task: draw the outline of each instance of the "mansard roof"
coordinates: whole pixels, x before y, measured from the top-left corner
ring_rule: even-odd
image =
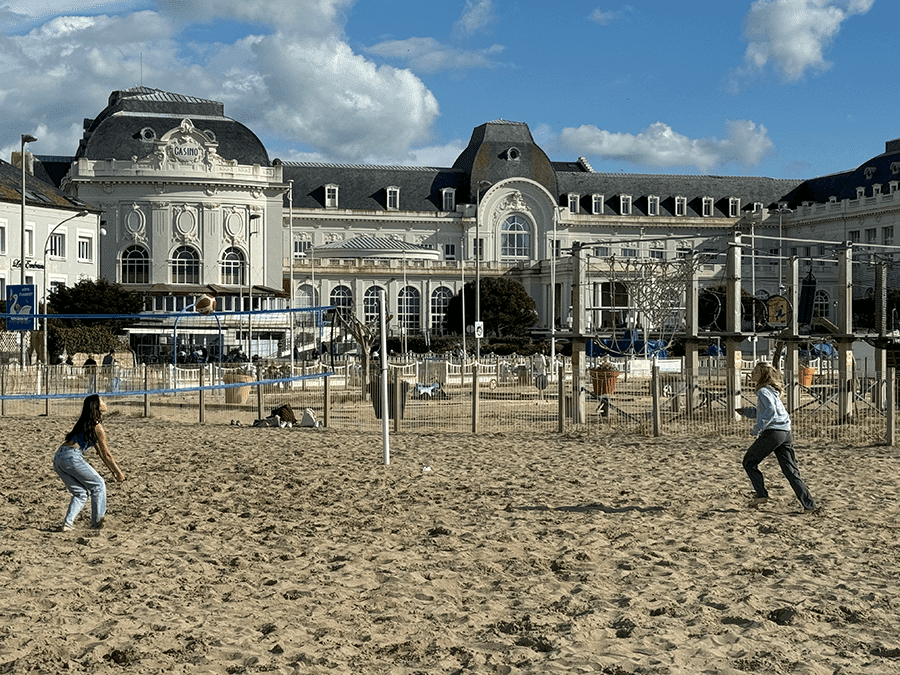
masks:
[[[296,208],[312,209],[325,208],[325,185],[337,185],[339,189],[338,208],[343,209],[383,211],[387,209],[387,187],[396,187],[400,189],[400,211],[438,212],[443,210],[442,191],[445,187],[457,190],[457,202],[466,202],[460,196],[468,187],[468,174],[459,170],[428,167],[418,167],[285,162],[281,164],[284,183],[294,180],[293,203]],[[289,202],[285,196],[285,206]]]
[[[864,188],[866,197],[873,197],[873,185],[881,185],[884,193],[889,192],[888,187],[891,182],[900,180],[900,139],[885,142],[885,152],[872,158],[852,170],[832,174],[804,181],[785,198],[791,208],[800,205],[804,202],[825,203],[835,198],[839,201],[846,199],[857,199],[857,188]]]
[[[574,172],[569,171],[557,173],[561,201],[559,205],[566,205],[568,194],[576,194],[588,198],[594,194],[603,195],[606,205],[605,212],[611,214],[618,213],[618,196],[623,195],[631,196],[633,215],[646,215],[648,196],[659,197],[660,216],[675,215],[675,197],[685,197],[687,209],[685,216],[702,216],[703,198],[713,198],[714,216],[729,217],[729,198],[740,198],[741,211],[746,212],[756,203],[760,203],[766,208],[773,206],[787,193],[796,188],[802,181],[798,179],[777,179],[761,177],[694,175],[645,174]]]
[[[239,164],[269,166],[270,162],[267,151],[256,135],[246,126],[224,115],[224,105],[219,102],[142,87],[115,91],[110,96],[108,105],[95,119],[85,119],[85,131],[75,157],[99,160],[113,159],[130,161],[134,157],[144,157],[153,151],[153,141],[180,124],[182,119],[189,118],[198,130],[210,132],[218,144],[217,153],[225,159],[236,160]]]

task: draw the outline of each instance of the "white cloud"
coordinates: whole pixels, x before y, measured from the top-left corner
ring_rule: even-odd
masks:
[[[388,159],[403,157],[413,145],[427,141],[430,137],[432,125],[438,113],[437,101],[420,80],[409,71],[376,65],[354,53],[345,43],[335,40],[328,43],[278,38],[261,41],[256,47],[260,69],[264,74],[270,100],[265,103],[264,119],[270,129],[276,129],[288,137],[301,139],[334,159],[348,161],[372,154]]]
[[[487,26],[496,20],[492,0],[466,0],[465,7],[463,13],[456,23],[454,29],[459,32],[466,34],[472,34],[482,30]]]
[[[745,19],[744,35],[747,43],[744,74],[759,71],[771,64],[779,70],[787,81],[797,81],[809,70],[826,70],[830,65],[823,54],[835,38],[844,22],[853,15],[866,13],[874,5],[874,0],[756,0],[752,5]]]
[[[589,17],[590,20],[602,26],[606,26],[625,17],[629,13],[633,11],[633,7],[626,5],[618,10],[603,10],[599,8],[592,11]]]
[[[504,48],[500,45],[494,45],[484,50],[461,50],[443,44],[432,38],[413,38],[383,42],[368,48],[367,52],[385,58],[392,58],[406,62],[415,72],[428,73],[443,71],[461,71],[479,68],[495,68],[501,64],[492,57],[501,53]]]
[[[439,107],[434,96],[411,71],[377,65],[351,49],[343,37],[344,13],[353,0],[273,0],[263,3],[229,0],[164,1],[155,4],[161,11],[126,12],[121,15],[60,16],[35,24],[27,34],[0,39],[0,125],[5,129],[2,140],[18,139],[20,133],[32,133],[41,139],[32,149],[39,154],[73,155],[81,138],[82,119],[100,113],[112,91],[141,85],[223,101],[226,114],[244,123],[263,138],[275,138],[286,147],[342,161],[360,161],[363,157],[378,156],[384,161],[401,161],[410,156],[411,148],[429,142]],[[260,26],[260,32],[229,43],[186,41],[181,30],[200,21],[239,20]],[[268,149],[273,156],[285,154],[267,140]],[[40,3],[16,9],[36,11]],[[41,123],[47,127],[47,133],[35,133]]]
[[[560,136],[561,143],[570,150],[581,155],[597,156],[603,159],[626,161],[632,164],[656,167],[691,166],[704,172],[733,163],[745,166],[755,166],[774,148],[765,128],[750,121],[741,120],[727,122],[727,136],[723,139],[692,139],[676,132],[668,125],[661,122],[655,123],[639,134],[615,133],[599,129],[591,125],[564,129]]]

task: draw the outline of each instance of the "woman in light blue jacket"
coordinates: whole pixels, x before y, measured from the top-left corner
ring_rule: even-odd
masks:
[[[756,408],[749,407],[738,409],[741,414],[756,421],[750,433],[757,438],[743,457],[743,466],[756,493],[748,505],[754,508],[767,502],[769,497],[759,465],[766,457],[774,452],[783,473],[806,512],[814,512],[819,509],[799,473],[793,448],[790,417],[780,398],[783,388],[781,373],[768,363],[759,362],[753,370],[752,377],[756,387],[758,399]]]

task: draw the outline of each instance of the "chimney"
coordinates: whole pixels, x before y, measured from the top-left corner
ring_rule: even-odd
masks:
[[[26,161],[25,165],[26,173],[33,176],[34,174],[34,156],[26,150],[25,153]],[[22,166],[21,159],[21,152],[13,151],[11,157],[11,164],[20,170]]]

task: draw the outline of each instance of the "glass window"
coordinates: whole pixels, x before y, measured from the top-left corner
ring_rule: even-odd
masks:
[[[686,216],[686,198],[680,196],[675,198],[675,216]]]
[[[380,286],[371,286],[366,290],[363,303],[364,313],[364,322],[368,324],[379,320],[380,313],[379,304],[379,294],[382,289]]]
[[[447,260],[456,260],[456,244],[444,244],[444,258]]]
[[[399,188],[395,187],[388,187],[387,190],[387,209],[392,210],[399,210],[399,196],[400,192]]]
[[[446,188],[442,190],[443,206],[443,211],[448,212],[454,211],[456,207],[455,202],[455,189],[450,188]]]
[[[448,288],[443,286],[434,290],[431,297],[431,330],[436,333],[443,333],[447,306],[450,300],[453,296],[453,292]]]
[[[575,194],[570,194],[568,197],[568,206],[570,213],[575,214],[579,213],[579,195]]]
[[[620,215],[631,215],[632,200],[631,196],[625,195],[620,195]]]
[[[33,227],[26,227],[25,234],[25,253],[26,257],[34,257],[35,244],[34,239],[34,232]]]
[[[173,256],[171,269],[172,283],[181,284],[200,284],[200,260],[197,251],[187,246],[183,246],[176,249]]]
[[[149,254],[142,246],[134,245],[125,249],[121,258],[121,282],[127,284],[147,284],[150,280],[150,267]]]
[[[343,285],[338,285],[331,291],[330,300],[330,304],[335,306],[342,316],[346,317],[352,315],[353,303],[353,298],[351,289]]]
[[[860,241],[860,230],[853,230],[848,232],[849,241],[856,243]]]
[[[326,204],[326,208],[337,208],[339,203],[338,200],[339,193],[337,185],[331,184],[325,186]]]
[[[246,283],[245,276],[245,257],[242,251],[234,247],[230,247],[224,251],[221,263],[221,273],[222,283],[226,285],[236,285],[241,286]]]
[[[7,221],[4,219],[0,219],[0,254],[5,254],[7,251]]]
[[[420,295],[419,290],[411,286],[407,286],[400,290],[398,301],[398,317],[400,326],[407,329],[416,329],[420,328]]]
[[[513,215],[506,218],[501,227],[501,260],[508,261],[530,258],[529,234],[527,223],[523,218],[517,215]]]
[[[702,201],[702,215],[705,217],[709,217],[713,215],[713,199],[709,197],[704,197]]]
[[[603,214],[604,210],[604,199],[603,195],[595,194],[592,197],[592,211],[594,215],[599,215]]]
[[[882,228],[882,237],[884,245],[893,245],[893,236],[894,230],[893,226],[887,226]]]
[[[50,257],[59,258],[64,258],[66,249],[66,233],[57,231],[49,236],[49,239],[47,245],[47,252]]]
[[[826,319],[831,319],[831,303],[827,292],[823,290],[817,290],[815,294],[814,307],[814,316],[820,317]]]
[[[649,196],[648,199],[648,209],[647,214],[651,216],[659,216],[659,197],[655,196]]]
[[[77,239],[77,256],[79,261],[93,261],[93,237],[88,234],[83,234],[79,233]]]
[[[306,253],[311,247],[311,242],[307,240],[295,239],[293,249],[293,254],[294,258],[301,258],[305,257]]]
[[[738,217],[740,214],[740,210],[741,202],[739,198],[729,198],[729,217]]]

